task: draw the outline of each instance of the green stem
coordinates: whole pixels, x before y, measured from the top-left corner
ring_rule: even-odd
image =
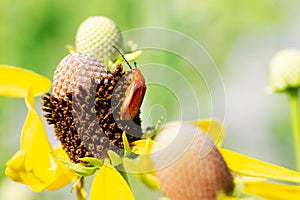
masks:
[[[298,89],[292,89],[290,92],[290,100],[291,116],[293,132],[294,146],[295,153],[296,159],[295,158],[296,162],[297,170],[300,171],[300,129],[299,108],[298,93]]]
[[[80,181],[76,184],[76,194],[77,200],[86,200],[86,196],[87,196],[84,186],[84,177],[82,177],[81,179],[80,177]]]

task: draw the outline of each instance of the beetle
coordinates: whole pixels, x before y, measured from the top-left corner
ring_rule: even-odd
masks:
[[[128,72],[128,76],[125,76],[126,79],[130,84],[125,93],[125,98],[121,106],[120,113],[120,119],[123,120],[127,120],[132,119],[136,116],[138,112],[144,97],[146,89],[145,82],[145,80],[140,70],[136,68]]]
[[[129,120],[134,118],[137,114],[138,113],[146,91],[145,80],[141,72],[137,67],[135,61],[134,64],[135,68],[133,69],[132,67],[121,52],[116,46],[112,46],[115,48],[125,61],[131,70],[127,72],[125,72],[125,78],[129,85],[125,92],[125,97],[121,106],[120,111],[120,119],[123,120]]]

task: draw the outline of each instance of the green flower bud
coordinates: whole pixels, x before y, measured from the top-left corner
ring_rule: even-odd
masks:
[[[116,48],[122,49],[122,37],[121,32],[115,23],[110,19],[106,17],[100,16],[88,17],[83,23],[82,23],[78,29],[76,36],[76,49],[77,51],[91,56],[97,59],[106,64],[110,62],[115,60],[119,55],[113,46],[118,47]]]
[[[270,64],[269,75],[269,88],[274,92],[284,92],[290,89],[295,88],[299,88],[300,86],[300,51],[296,49],[286,49],[277,53],[272,59]]]

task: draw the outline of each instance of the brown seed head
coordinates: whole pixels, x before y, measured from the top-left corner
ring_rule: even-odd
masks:
[[[138,109],[136,115],[129,119],[124,120],[120,118],[121,106],[124,101],[126,91],[131,83],[127,78],[128,74],[124,72],[121,65],[117,66],[115,71],[110,71],[100,62],[88,56],[81,53],[72,53],[64,58],[57,67],[54,78],[53,85],[53,95],[48,94],[42,97],[43,101],[42,103],[46,118],[48,123],[54,125],[54,133],[71,160],[76,163],[80,162],[80,158],[89,156],[101,159],[108,157],[107,153],[110,149],[119,154],[123,154],[123,146],[122,133],[125,132],[129,143],[141,138],[142,135],[141,122]]]
[[[54,73],[53,84],[53,94],[56,98],[61,97],[65,98],[67,93],[73,94],[78,91],[79,86],[82,86],[85,90],[91,83],[91,78],[95,79],[98,84],[99,82],[99,78],[104,76],[108,76],[106,67],[98,60],[95,59],[90,56],[86,55],[82,53],[72,53],[63,58],[57,67]]]

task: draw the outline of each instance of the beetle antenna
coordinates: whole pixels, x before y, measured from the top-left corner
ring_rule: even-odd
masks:
[[[134,62],[134,65],[137,70],[137,64],[138,63]]]
[[[126,59],[125,57],[121,52],[116,46],[112,46],[115,48],[125,61],[129,67],[131,70],[132,68],[132,67]]]

